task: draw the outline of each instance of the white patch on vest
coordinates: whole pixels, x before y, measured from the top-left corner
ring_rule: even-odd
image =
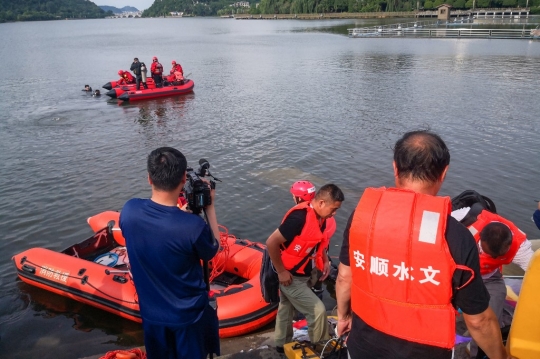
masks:
[[[471,226],[470,225],[469,230],[472,234],[474,237],[478,232],[478,231],[475,227]]]
[[[301,245],[297,244],[296,244],[294,248],[294,251],[299,252],[301,249],[302,248]]]
[[[437,231],[439,222],[440,214],[436,212],[428,211],[424,211],[422,217],[419,236],[419,241],[432,244],[436,244],[437,235]]]
[[[306,249],[305,253],[308,254],[312,251],[313,247],[310,247]]]

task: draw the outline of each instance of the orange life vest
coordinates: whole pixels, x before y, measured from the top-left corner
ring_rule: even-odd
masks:
[[[318,246],[316,255],[315,256],[315,264],[318,269],[323,270],[324,266],[323,256],[323,252],[328,250],[330,240],[332,236],[335,232],[337,227],[336,222],[334,217],[329,217],[331,218],[326,219],[326,224],[324,232],[323,231],[324,237],[323,242]]]
[[[300,209],[307,209],[306,221],[300,234],[294,238],[287,248],[281,247],[281,257],[284,267],[288,270],[294,269],[294,273],[305,274],[305,268],[311,258],[313,258],[312,254],[315,250],[317,246],[325,248],[321,244],[326,240],[326,235],[321,232],[319,221],[315,212],[308,202],[302,202],[289,210],[285,215],[282,222],[283,223],[287,217],[292,211]],[[318,265],[323,263],[322,256],[322,251],[317,250],[315,257],[315,264],[321,271],[324,267]]]
[[[181,72],[177,71],[175,72],[174,73],[175,81],[183,81],[184,79],[183,74]]]
[[[526,239],[526,235],[516,226],[511,222],[500,216],[486,210],[482,210],[474,223],[468,226],[468,227],[478,244],[480,240],[480,233],[487,224],[494,222],[499,222],[508,226],[512,233],[512,242],[509,251],[504,256],[493,258],[485,253],[480,253],[480,269],[481,275],[489,274],[504,265],[511,263],[520,247]]]
[[[455,339],[455,310],[451,303],[452,291],[452,276],[457,266],[450,254],[445,236],[445,232],[448,215],[451,210],[451,202],[449,197],[437,197],[394,188],[383,188],[366,188],[357,207],[350,227],[349,246],[350,265],[352,273],[351,302],[352,310],[371,327],[389,335],[413,342],[445,348],[453,348]]]

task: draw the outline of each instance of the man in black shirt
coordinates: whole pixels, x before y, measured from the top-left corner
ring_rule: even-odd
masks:
[[[447,147],[439,136],[427,131],[408,132],[397,142],[394,151],[394,165],[395,189],[366,189],[358,206],[351,216],[344,234],[336,290],[338,310],[338,335],[350,331],[347,343],[351,359],[378,358],[450,359],[452,355],[453,335],[449,330],[456,323],[452,310],[460,307],[471,335],[491,359],[510,359],[503,345],[497,320],[489,305],[489,296],[482,282],[479,270],[478,250],[470,232],[449,215],[449,198],[436,197],[446,175],[450,158]],[[430,261],[434,268],[417,264]]]
[[[130,68],[131,71],[135,74],[136,80],[136,90],[138,91],[140,88],[140,84],[142,81],[144,89],[148,89],[148,87],[145,80],[143,83],[141,64],[138,59],[139,58],[134,58],[134,60]]]
[[[331,218],[340,207],[344,197],[342,192],[336,185],[328,184],[321,187],[312,200],[301,203],[289,210],[279,228],[272,233],[266,242],[268,251],[274,267],[278,274],[280,285],[280,300],[275,329],[275,343],[278,352],[283,352],[283,346],[292,340],[292,320],[295,309],[302,313],[308,321],[308,334],[311,341],[315,344],[329,339],[325,305],[307,285],[313,269],[313,262],[323,272],[322,281],[329,274],[329,261],[325,249],[318,250],[325,237],[326,219]]]

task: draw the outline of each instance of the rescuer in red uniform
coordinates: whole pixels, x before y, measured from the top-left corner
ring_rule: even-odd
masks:
[[[310,181],[304,180],[294,182],[290,189],[295,204],[299,204],[303,202],[310,202],[315,197],[316,187]],[[325,250],[327,253],[330,240],[337,228],[336,222],[334,217],[331,217],[326,219],[325,232],[324,230],[325,238],[320,247],[319,245],[318,251]],[[318,297],[322,300],[322,293],[324,290],[322,287],[322,281],[324,279],[320,270],[314,268],[312,271],[312,275],[309,283],[308,284]],[[323,257],[319,255],[319,259]]]
[[[170,74],[167,79],[168,82],[179,82],[183,80],[183,70],[180,64],[176,63],[175,59],[172,62],[172,67],[170,71]]]
[[[450,197],[436,197],[444,181],[450,160],[450,154],[446,145],[438,135],[428,131],[407,132],[394,146],[394,175],[396,188],[366,188],[345,229],[336,286],[338,317],[338,336],[350,331],[347,343],[350,358],[381,358],[452,359],[455,339],[455,309],[460,308],[470,334],[491,359],[511,358],[503,345],[497,319],[489,304],[489,296],[480,275],[478,250],[470,232],[451,216]]]
[[[527,239],[526,234],[522,231],[512,222],[485,208],[479,203],[475,203],[468,207],[463,207],[452,212],[452,216],[468,228],[477,243],[480,257],[480,271],[484,284],[490,295],[489,305],[497,317],[501,329],[510,325],[512,316],[510,311],[503,311],[507,292],[501,269],[503,265],[514,263],[526,271],[534,253],[531,242]],[[471,357],[477,357],[478,347],[473,340],[470,349]]]
[[[293,332],[292,325],[293,314],[295,309],[302,313],[306,318],[308,323],[308,334],[312,343],[316,344],[329,339],[325,305],[308,286],[314,263],[323,272],[322,281],[329,275],[329,261],[325,250],[317,250],[326,240],[325,230],[327,219],[333,216],[340,207],[344,197],[342,192],[336,185],[328,184],[321,187],[315,196],[311,201],[305,201],[297,205],[288,211],[279,228],[272,233],[266,242],[268,251],[274,267],[278,275],[280,284],[280,301],[275,328],[275,342],[277,351],[282,353],[284,344],[291,341]]]
[[[156,85],[156,87],[162,87],[162,85],[163,67],[161,63],[159,63],[158,59],[155,55],[152,60],[151,70],[150,68],[152,78],[153,78]]]
[[[120,70],[119,69],[118,74],[120,77],[120,78],[117,82],[118,85],[131,84],[135,82],[135,79],[128,71]]]

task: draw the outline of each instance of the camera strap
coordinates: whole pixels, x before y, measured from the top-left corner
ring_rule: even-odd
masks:
[[[206,285],[206,289],[210,295],[210,282],[209,278],[210,278],[208,261],[204,260],[203,261],[203,271],[204,281]],[[215,295],[210,296],[209,294],[209,303],[215,311],[216,309],[217,311],[217,300],[215,296]],[[208,224],[208,217],[207,219],[206,211],[203,209],[205,220]]]

